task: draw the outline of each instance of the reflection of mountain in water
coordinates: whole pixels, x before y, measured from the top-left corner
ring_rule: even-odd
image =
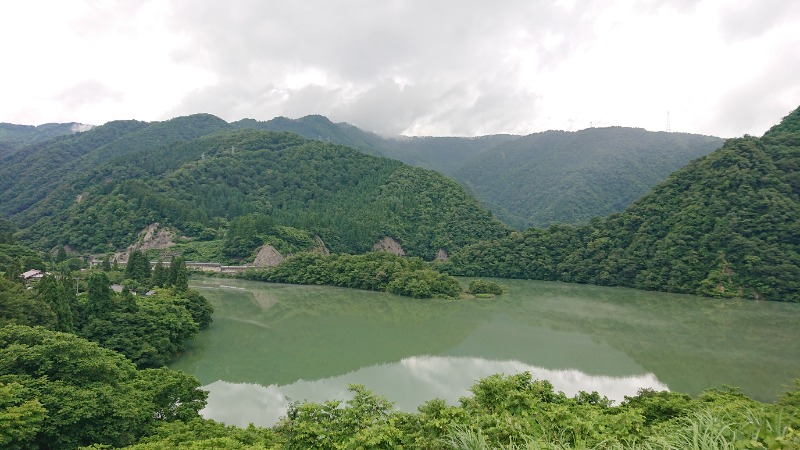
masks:
[[[516,360],[534,364],[538,367],[557,370],[574,369],[593,375],[624,376],[634,373],[644,373],[649,372],[625,353],[609,345],[577,330],[567,331],[532,325],[505,314],[497,314],[490,320],[479,325],[469,336],[456,346],[442,353],[449,356],[469,357],[474,356],[499,360]]]
[[[514,374],[529,371],[534,379],[547,379],[558,390],[572,397],[580,391],[596,391],[618,402],[626,396],[634,395],[640,388],[667,389],[653,374],[635,375],[614,377],[588,374],[577,370],[555,370],[538,367],[513,360],[497,361],[472,357],[450,357],[418,356],[403,359],[399,362],[368,367],[343,375],[314,381],[301,380],[291,384],[279,386],[274,384],[266,387],[255,384],[239,384],[219,380],[204,387],[209,391],[208,405],[203,412],[204,417],[234,425],[245,426],[250,423],[263,426],[271,426],[285,413],[289,400],[320,402],[327,400],[349,398],[348,384],[361,384],[394,402],[398,409],[411,412],[426,401],[441,397],[451,404],[457,404],[459,397],[470,395],[468,389],[481,378],[497,373]]]
[[[413,299],[384,293],[323,286],[301,286],[230,280],[203,279],[194,283],[215,307],[214,320],[209,329],[199,334],[186,352],[170,366],[191,373],[204,384],[219,380],[267,385],[291,383],[300,378],[310,380],[333,377],[361,368],[397,361],[407,357],[424,354],[438,354],[464,340],[480,322],[489,320],[489,316],[464,313],[463,302]],[[230,289],[230,285],[246,289]]]
[[[204,278],[193,280],[215,307],[214,321],[170,367],[190,372],[206,385],[219,380],[268,386],[288,386],[299,380],[331,379],[355,371],[425,355],[476,358],[491,361],[516,361],[540,368],[554,370],[573,369],[585,374],[610,377],[652,373],[673,390],[695,395],[706,389],[727,384],[740,387],[749,397],[772,402],[800,372],[800,360],[786,355],[800,355],[800,305],[771,302],[722,301],[689,296],[623,289],[520,280],[499,280],[510,292],[498,298],[461,301],[415,300],[382,293],[318,286],[298,286]],[[472,385],[479,376],[465,373],[470,379],[464,386]],[[443,395],[433,391],[425,400]],[[366,385],[377,390],[378,381]],[[220,288],[222,284],[244,289]]]

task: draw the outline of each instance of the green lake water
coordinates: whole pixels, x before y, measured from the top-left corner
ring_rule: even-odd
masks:
[[[645,387],[696,394],[709,387],[736,386],[749,396],[764,401],[775,401],[795,377],[800,379],[800,305],[768,302],[720,300],[626,289],[521,280],[495,280],[508,287],[509,294],[491,299],[453,300],[418,300],[388,294],[320,286],[300,286],[211,278],[192,278],[192,283],[215,307],[213,322],[170,367],[196,375],[210,394],[203,416],[234,425],[272,425],[284,414],[289,401],[348,399],[348,384],[358,383],[395,402],[397,409],[412,411],[428,399],[443,398],[454,405],[478,379],[494,373],[530,372],[534,378],[547,379],[559,390],[569,395],[595,390],[617,401]]]

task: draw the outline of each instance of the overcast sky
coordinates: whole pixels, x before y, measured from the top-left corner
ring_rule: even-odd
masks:
[[[382,134],[443,135],[527,134],[548,129],[578,130],[592,126],[633,126],[655,131],[672,130],[724,136],[760,135],[800,104],[800,0],[627,1],[623,0],[449,0],[347,0],[343,1],[197,0],[5,0],[0,3],[0,37],[3,66],[0,77],[0,122],[31,124],[73,121],[98,125],[114,119],[160,120],[204,111],[230,121],[248,117],[261,120],[319,114]]]

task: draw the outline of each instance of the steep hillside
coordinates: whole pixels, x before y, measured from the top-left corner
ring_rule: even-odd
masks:
[[[585,223],[593,217],[620,211],[674,171],[696,158],[707,154],[722,145],[722,139],[682,133],[659,133],[621,127],[590,129],[574,132],[551,131],[522,137],[513,135],[495,135],[475,137],[383,137],[359,129],[347,123],[334,123],[322,116],[313,115],[295,119],[280,117],[264,122],[246,119],[230,124],[237,128],[293,132],[310,139],[350,146],[370,154],[387,156],[411,165],[436,170],[449,176],[467,187],[505,222],[517,227],[544,226],[554,223]]]
[[[457,176],[458,170],[467,162],[473,158],[499,145],[518,139],[520,136],[510,135],[489,135],[476,137],[433,137],[429,136],[411,137],[402,136],[384,139],[382,151],[385,155],[402,161],[408,164],[439,171],[460,181],[465,181]]]
[[[57,188],[73,173],[74,167],[79,166],[77,162],[99,147],[109,144],[127,134],[145,127],[146,123],[135,121],[115,121],[83,133],[61,137],[25,148],[6,158],[0,166],[0,214],[9,216],[22,212]]]
[[[385,138],[345,123],[334,123],[322,116],[312,115],[296,119],[279,117],[263,122],[245,119],[230,124],[210,114],[198,114],[160,122],[115,121],[89,131],[25,147],[8,156],[0,168],[0,214],[11,216],[23,227],[31,225],[31,218],[45,214],[44,205],[58,203],[57,209],[83,192],[75,189],[76,177],[110,159],[160,149],[218,132],[239,129],[292,132],[311,140],[348,146],[368,154],[387,156],[409,164],[442,172],[464,185],[503,220],[518,228],[555,223],[584,223],[593,217],[620,211],[675,169],[721,145],[719,138],[677,133],[653,133],[638,129],[614,128],[585,130],[577,132],[546,132],[528,136],[498,135],[471,138],[457,137],[403,137]],[[58,197],[38,204],[49,192]]]
[[[83,251],[109,251],[129,245],[141,229],[153,222],[171,225],[191,237],[225,227],[230,219],[251,214],[267,216],[276,223],[311,231],[320,236],[331,251],[364,252],[385,236],[396,238],[408,254],[433,259],[439,247],[449,252],[480,239],[502,236],[508,231],[455,182],[434,172],[406,166],[397,161],[370,156],[346,147],[303,139],[295,134],[241,130],[216,134],[173,146],[125,155],[107,162],[75,179],[71,188],[81,191],[80,197],[54,194],[29,210],[27,217],[31,225],[20,238],[44,249],[65,243]]]
[[[533,229],[498,240],[473,245],[453,256],[451,263],[456,273],[539,279],[633,287],[645,289],[798,302],[800,298],[800,161],[800,110],[796,110],[760,139],[749,136],[728,140],[722,148],[676,172],[624,211],[581,227],[553,226],[545,230]]]
[[[86,125],[74,123],[50,123],[37,126],[20,125],[5,123],[0,123],[0,159],[5,157],[24,147],[40,143],[60,136],[69,135],[78,132],[90,129],[91,125]]]
[[[235,128],[282,132],[292,132],[308,139],[348,146],[372,155],[379,156],[383,155],[384,139],[373,133],[367,132],[347,123],[334,123],[326,117],[319,115],[310,115],[297,119],[291,119],[284,117],[277,117],[268,121],[257,121],[253,119],[243,119],[230,124]]]
[[[576,132],[551,131],[529,135],[501,145],[489,151],[483,152],[453,173],[453,177],[468,186],[507,223],[522,228],[533,226],[541,227],[556,223],[580,224],[588,222],[591,218],[621,211],[671,173],[695,158],[706,155],[722,145],[722,139],[682,133],[656,133],[638,129],[614,127],[610,128],[592,128]]]
[[[28,216],[43,214],[29,209],[50,194],[60,198],[69,195],[72,199],[81,192],[74,190],[74,180],[81,174],[112,158],[159,148],[230,128],[222,119],[206,114],[191,115],[162,122],[114,121],[85,132],[59,138],[25,148],[8,157],[0,169],[0,214],[11,216],[23,227],[32,223]]]

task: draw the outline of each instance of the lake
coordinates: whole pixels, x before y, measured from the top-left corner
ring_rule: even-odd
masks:
[[[234,425],[272,425],[284,414],[289,401],[347,399],[349,383],[361,384],[394,402],[399,410],[413,411],[428,399],[442,398],[454,405],[478,379],[494,373],[530,372],[534,378],[549,380],[557,390],[572,396],[580,391],[597,391],[618,402],[642,388],[666,389],[695,395],[710,387],[739,386],[745,394],[761,401],[774,401],[795,378],[800,378],[800,304],[735,300],[716,300],[692,296],[647,292],[629,289],[522,280],[494,280],[508,288],[508,294],[490,299],[450,300],[420,300],[381,293],[322,286],[299,286],[214,278],[192,278],[192,285],[215,305],[214,321],[170,367],[196,375],[210,395],[203,416]]]

